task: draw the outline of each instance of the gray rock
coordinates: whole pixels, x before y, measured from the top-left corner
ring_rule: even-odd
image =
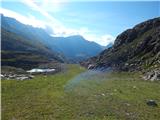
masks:
[[[88,69],[93,69],[95,66],[93,64],[89,64],[88,67]]]
[[[17,77],[16,80],[25,80],[29,79],[29,77]]]
[[[151,100],[149,100],[145,103],[149,106],[157,107],[159,105],[155,102],[157,101]]]
[[[143,77],[144,81],[145,80],[155,81],[160,80],[160,70],[158,69],[154,70],[151,71],[146,73]]]
[[[33,78],[34,76],[33,75],[23,74],[7,74],[3,75],[3,77],[0,77],[6,80],[15,80],[13,79],[18,80],[28,80]]]
[[[2,74],[0,76],[2,78],[6,77]]]

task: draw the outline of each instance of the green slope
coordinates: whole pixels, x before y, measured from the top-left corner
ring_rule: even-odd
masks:
[[[62,62],[62,60],[59,56],[58,58],[58,54],[55,53],[48,48],[44,46],[44,45],[37,41],[31,41],[25,38],[20,35],[10,32],[2,28],[1,31],[2,35],[2,39],[1,44],[2,45],[1,49],[1,58],[2,58],[1,62],[2,66],[11,66],[18,67],[26,69],[29,69],[34,67],[38,65],[39,64],[49,62],[50,60]]]

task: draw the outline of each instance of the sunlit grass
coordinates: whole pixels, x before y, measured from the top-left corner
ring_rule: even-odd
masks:
[[[76,85],[66,89],[66,86],[70,86],[70,81],[76,79],[76,76],[85,71],[85,69],[77,65],[69,65],[67,71],[63,73],[58,73],[54,75],[42,76],[37,76],[32,80],[24,81],[6,80],[2,80],[2,119],[5,120],[13,119],[22,120],[107,120],[126,119],[147,120],[145,119],[154,120],[160,118],[160,107],[151,107],[146,105],[146,101],[150,99],[156,100],[159,106],[160,104],[160,86],[159,82],[142,81],[138,74],[132,73],[103,73],[90,76],[89,80],[82,80]]]

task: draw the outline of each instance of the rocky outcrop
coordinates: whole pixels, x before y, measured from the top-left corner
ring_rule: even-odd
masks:
[[[115,41],[114,46],[115,47],[122,46],[120,45],[128,43],[133,42],[133,40],[139,37],[141,37],[141,35],[142,35],[146,32],[154,28],[158,28],[156,27],[160,26],[160,20],[159,20],[160,18],[154,18],[156,19],[152,19],[139,24],[134,27],[135,28],[129,29],[125,31],[119,35],[117,37]]]
[[[144,80],[156,81],[160,80],[160,69],[154,69],[156,70],[152,70],[150,71],[145,73],[145,75],[143,77]]]
[[[149,20],[139,24],[132,28],[125,31],[119,35],[117,37],[114,44],[111,48],[107,49],[102,52],[97,56],[89,59],[87,61],[81,62],[81,66],[82,65],[86,67],[91,64],[94,65],[94,68],[99,67],[112,67],[113,69],[127,71],[135,71],[139,70],[142,71],[146,69],[154,69],[160,67],[160,18],[156,18]]]

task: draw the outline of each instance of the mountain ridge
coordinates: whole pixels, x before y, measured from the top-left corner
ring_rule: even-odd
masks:
[[[76,36],[62,37],[53,37],[48,34],[44,29],[39,28],[35,28],[29,25],[25,25],[21,23],[15,19],[7,17],[6,17],[3,15],[1,15],[2,21],[1,19],[2,23],[1,27],[9,31],[22,36],[28,40],[29,40],[34,43],[35,42],[40,42],[46,46],[54,52],[58,54],[60,54],[67,59],[66,61],[74,62],[78,62],[82,60],[84,60],[90,57],[92,57],[100,53],[104,48],[100,45],[94,42],[92,42],[88,41],[81,36],[77,35]]]
[[[110,67],[113,69],[125,71],[131,71],[152,69],[160,67],[160,21],[160,17],[152,19],[151,19],[138,24],[131,29],[129,29],[123,32],[119,35],[117,37],[112,47],[101,52],[98,56],[94,57],[91,58],[86,61],[80,63],[84,66],[87,67],[92,64],[92,68],[105,67]]]

